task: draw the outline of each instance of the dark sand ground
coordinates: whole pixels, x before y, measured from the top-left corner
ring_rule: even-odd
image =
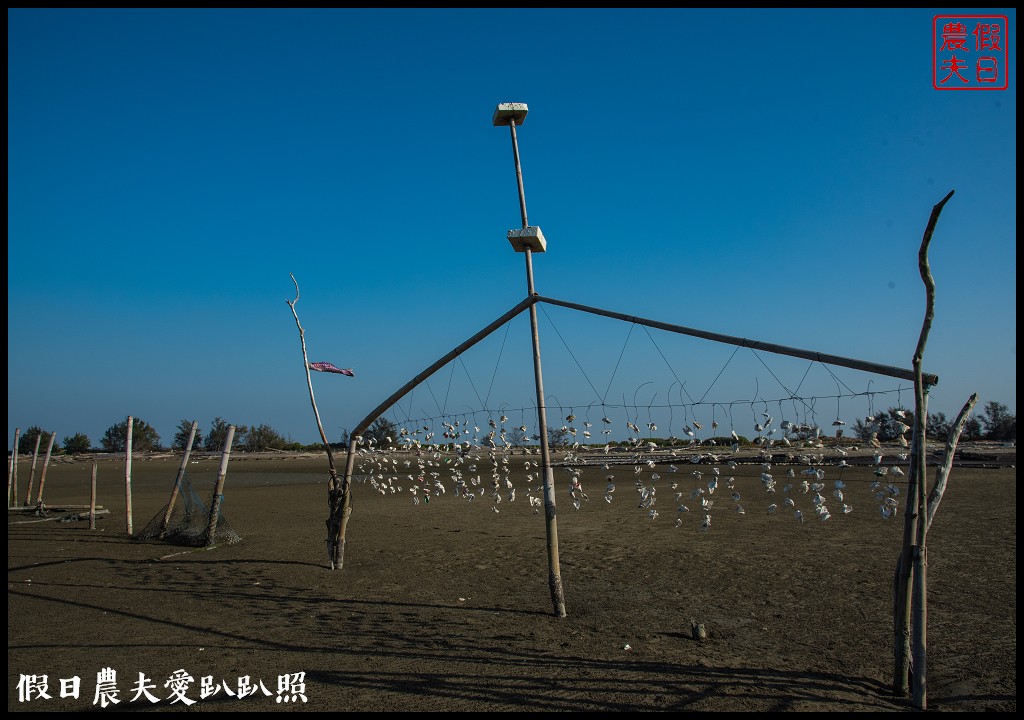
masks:
[[[120,703],[107,709],[181,710],[166,682],[179,669],[195,679],[186,692],[194,710],[471,711],[691,710],[898,711],[909,707],[889,694],[892,671],[892,570],[901,542],[903,519],[883,520],[867,484],[875,479],[867,467],[844,470],[852,513],[815,520],[807,496],[798,497],[808,519],[800,525],[789,510],[769,515],[757,465],[742,466],[734,473],[746,515],[720,489],[710,532],[700,532],[701,513],[691,511],[676,528],[676,502],[666,484],[677,480],[691,510],[692,466],[681,462],[674,476],[662,462],[657,519],[638,508],[633,465],[615,466],[617,488],[612,504],[602,500],[606,471],[593,467],[582,478],[590,500],[574,510],[564,470],[556,469],[560,556],[568,618],[556,619],[551,610],[543,514],[534,514],[526,498],[521,456],[511,461],[518,499],[497,505],[488,497],[471,503],[450,493],[415,506],[408,491],[382,496],[368,484],[356,484],[344,569],[328,570],[325,550],[326,462],[323,457],[263,459],[235,455],[229,466],[223,512],[243,541],[199,550],[127,538],[123,459],[99,462],[99,503],[110,510],[90,532],[87,522],[23,522],[40,518],[8,513],[8,710],[92,710],[99,671],[114,668]],[[1016,470],[956,468],[929,536],[928,709],[1016,711]],[[132,465],[134,530],[143,528],[166,502],[180,459],[134,459]],[[45,487],[45,504],[88,503],[91,462],[50,464]],[[209,456],[188,467],[205,499],[211,492],[220,459]],[[303,673],[305,702],[278,702],[278,678]],[[50,699],[19,700],[19,681],[26,675],[47,676]],[[243,699],[226,695],[244,676],[267,688]],[[159,702],[130,701],[142,672]],[[60,679],[81,677],[79,698],[61,698]],[[703,643],[691,638],[691,618],[705,624],[711,636]],[[30,469],[24,457],[18,470],[22,500]],[[201,699],[204,675],[222,689]],[[786,469],[776,466],[780,492]],[[828,493],[839,472],[830,468]]]

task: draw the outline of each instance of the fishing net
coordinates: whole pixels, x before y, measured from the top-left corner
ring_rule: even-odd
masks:
[[[194,547],[200,547],[216,543],[233,544],[241,541],[241,537],[233,530],[223,515],[224,500],[221,501],[213,538],[209,538],[210,509],[200,498],[195,489],[193,479],[185,472],[170,516],[167,520],[168,504],[164,506],[142,530],[133,536],[136,540],[161,540],[173,544]]]

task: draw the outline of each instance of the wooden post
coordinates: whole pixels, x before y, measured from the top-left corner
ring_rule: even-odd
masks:
[[[907,497],[904,512],[904,527],[903,540],[894,575],[894,671],[892,687],[893,694],[900,697],[907,697],[910,693],[911,621],[911,591],[913,560],[913,549],[917,533],[918,510],[916,485],[917,481],[917,467],[920,462],[925,462],[927,458],[919,458],[916,437],[916,422],[911,444],[911,452],[909,465]]]
[[[43,510],[43,493],[47,469],[55,439],[55,431],[50,436],[42,470],[40,480],[36,502],[37,510]]]
[[[90,530],[96,530],[96,507],[97,485],[97,481],[98,463],[94,462],[92,466],[91,485],[90,510],[89,520],[90,524],[89,526]]]
[[[197,421],[193,421],[189,437],[185,447],[182,462],[175,480],[168,506],[161,524],[160,530],[158,534],[158,539],[164,539],[177,498],[183,481],[197,429]]]
[[[35,448],[33,454],[33,458],[30,470],[30,475],[26,494],[24,502],[25,507],[31,505],[31,498],[38,455],[42,432],[36,435]]]
[[[223,491],[235,428],[234,424],[228,426],[226,438],[216,484],[211,501],[209,522],[207,530],[206,546],[211,547],[215,543],[216,530],[223,498]]]
[[[299,287],[294,275],[290,274],[296,289],[295,300],[286,300],[293,314],[299,333],[308,390],[318,429],[326,451],[329,469],[328,495],[329,513],[326,524],[328,529],[327,548],[332,570],[340,568],[343,561],[344,532],[343,528],[351,511],[349,495],[350,491],[349,476],[344,481],[339,478],[330,444],[326,437],[315,400],[311,378],[307,351],[304,336],[304,330],[299,320],[295,306],[300,298]],[[351,454],[348,461],[351,463]]]
[[[20,428],[16,428],[14,439],[14,443],[9,468],[9,485],[8,489],[9,507],[17,506],[17,469],[18,447],[20,432]]]
[[[915,451],[919,458],[915,469],[916,477],[913,498],[908,498],[908,503],[914,503],[916,518],[916,536],[910,549],[912,562],[911,623],[911,687],[913,704],[919,709],[926,710],[926,626],[927,620],[926,597],[926,551],[924,543],[925,519],[924,514],[927,477],[927,450],[925,429],[927,414],[927,388],[921,383],[916,383],[915,398],[914,440],[918,445]],[[915,355],[915,370],[920,368],[920,358]]]
[[[133,440],[133,417],[129,415],[127,419],[126,438],[126,457],[125,480],[126,512],[126,530],[129,537],[133,534],[132,512],[131,481],[132,448]]]
[[[941,211],[955,191],[950,191],[931,211],[918,253],[919,271],[926,290],[926,308],[918,343],[913,357],[915,412],[902,550],[897,564],[894,592],[894,676],[892,686],[893,693],[905,697],[909,683],[914,706],[926,710],[926,628],[927,620],[926,597],[926,551],[924,544],[926,529],[925,485],[927,478],[927,446],[926,442],[927,392],[932,383],[922,370],[924,351],[934,317],[935,285],[928,261],[928,248]]]
[[[934,517],[945,490],[951,470],[958,442],[965,425],[978,400],[978,396],[975,392],[965,404],[953,424],[947,438],[944,459],[937,472],[936,482],[928,496],[927,506],[924,514],[925,532],[929,530]]]

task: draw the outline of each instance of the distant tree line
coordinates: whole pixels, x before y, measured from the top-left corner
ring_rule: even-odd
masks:
[[[980,417],[972,416],[967,419],[960,440],[1016,441],[1016,416],[1010,413],[1006,405],[995,401],[988,401],[984,406]],[[902,433],[902,425],[914,426],[914,410],[902,408],[889,408],[884,412],[870,418],[856,421],[851,429],[860,440],[867,440],[877,431],[877,439],[882,442],[891,442],[897,440]],[[947,418],[943,412],[928,413],[926,421],[926,435],[934,439],[946,439],[956,418]],[[909,438],[909,431],[905,437]]]
[[[988,401],[978,417],[972,416],[966,421],[961,440],[1016,441],[1016,417],[1003,402]],[[254,452],[269,450],[306,451],[323,451],[323,443],[305,445],[287,439],[268,424],[249,426],[236,424],[231,450]],[[911,433],[903,430],[904,426],[914,427],[914,411],[903,408],[890,408],[874,416],[856,420],[850,429],[856,438],[867,442],[873,435],[881,442],[895,442],[905,431],[907,440]],[[213,420],[205,434],[198,426],[192,448],[214,452],[223,450],[230,423],[218,416]],[[401,445],[400,431],[397,424],[381,416],[363,434],[363,443],[384,447]],[[164,451],[160,436],[152,426],[140,418],[133,418],[133,451]],[[38,426],[32,426],[19,436],[18,449],[20,455],[32,454],[39,437],[39,453],[45,453],[51,435]],[[121,452],[125,451],[127,418],[107,428],[100,442],[100,449],[107,452]],[[94,450],[92,442],[83,432],[64,437],[60,445],[54,443],[53,453],[77,454]],[[933,439],[945,439],[954,421],[941,412],[927,414],[926,434]],[[170,449],[183,450],[190,434],[192,421],[184,419],[177,426]],[[549,441],[554,448],[569,444],[568,431],[549,427]],[[505,433],[510,445],[524,445],[530,438],[516,427]],[[350,440],[348,430],[343,430],[340,441],[331,447],[346,449]],[[651,438],[660,445],[681,442],[673,438]],[[714,438],[721,445],[729,445],[733,438]],[[740,436],[740,444],[747,444],[747,438]]]

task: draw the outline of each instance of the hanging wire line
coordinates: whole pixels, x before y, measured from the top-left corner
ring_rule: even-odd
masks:
[[[708,394],[717,382],[728,366],[740,348],[740,346],[736,346],[736,347],[711,384],[702,396],[699,403],[703,403]]]
[[[434,401],[440,415],[444,417],[444,411],[439,403],[437,403],[436,397],[433,392],[429,384],[429,379],[424,379],[423,383],[427,388],[431,396]]]
[[[454,374],[455,365],[452,362],[448,386],[445,397],[445,401],[442,411],[441,409],[442,415],[447,407],[447,403],[450,392],[452,382]]]
[[[761,363],[769,373],[784,390],[789,394],[791,398],[802,400],[803,399],[797,397],[795,392],[789,389],[774,373],[759,354],[755,350],[751,348],[751,351],[754,355]],[[811,364],[813,365],[813,360]],[[806,378],[806,371],[805,376]]]
[[[486,406],[488,402],[491,393],[505,345],[509,332],[511,324],[511,318],[506,324],[506,330],[495,366],[492,377],[485,400],[483,404]]]
[[[647,327],[643,326],[644,330],[659,354],[662,358],[677,382],[682,386],[683,390],[692,403],[693,399],[685,389],[685,386],[676,374],[674,370],[662,351],[654,339]]]
[[[822,362],[821,364],[837,383],[840,384],[853,394],[854,391],[850,387],[834,374],[828,366]]]
[[[415,387],[410,390],[409,397],[409,408],[405,412],[405,413],[407,423],[412,414],[412,410],[413,398],[415,391]]]
[[[604,396],[601,400],[603,405],[606,398],[617,371],[629,339],[636,324],[631,322],[630,328],[617,361]]]
[[[600,395],[594,386],[591,380],[555,325],[543,304],[539,304],[542,311],[551,326],[561,341],[594,392],[596,396],[600,399]]]
[[[806,422],[807,418],[816,415],[817,401],[837,400],[842,398],[867,397],[869,402],[869,413],[873,406],[875,397],[901,393],[909,388],[901,386],[890,390],[874,390],[807,397],[799,397],[791,394],[785,397],[775,399],[758,397],[711,403],[681,403],[654,404],[657,392],[648,407],[648,411],[654,409],[682,407],[687,413],[692,407],[707,404],[712,405],[713,414],[719,406],[728,411],[730,425],[735,428],[735,422],[732,411],[734,404],[750,405],[757,403],[782,406],[784,402],[790,401],[794,403],[794,410],[798,418],[802,416]],[[440,421],[445,422],[453,416],[438,407],[439,415],[432,414],[421,408],[422,417],[416,418],[406,415],[405,424],[427,425]],[[518,407],[502,406],[502,411],[508,414],[519,413],[522,419],[527,412],[534,414],[537,408],[534,403]],[[630,405],[623,394],[622,405],[614,404],[605,406],[624,409],[631,420],[630,408],[635,414],[641,406],[634,402]],[[487,407],[480,410],[472,411],[474,415],[480,412],[492,412]],[[563,405],[556,400],[556,404],[563,409],[573,405]],[[460,417],[469,415],[461,412]],[[798,400],[803,407],[797,405]]]
[[[459,360],[474,392],[481,407],[486,407],[486,403],[482,400],[478,392],[466,367],[461,355],[460,354]],[[474,421],[475,423],[475,416]]]
[[[797,386],[795,392],[794,390],[792,394],[794,398],[796,398],[801,386],[802,386],[814,363],[815,362],[811,361],[800,382]]]

